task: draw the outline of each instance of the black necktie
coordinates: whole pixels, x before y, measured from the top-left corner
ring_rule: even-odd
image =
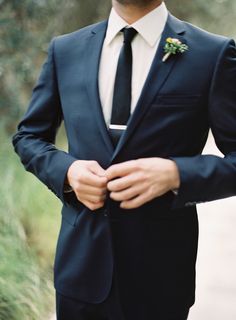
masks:
[[[120,52],[117,68],[115,80],[112,109],[111,122],[109,129],[114,146],[116,146],[123,132],[126,128],[126,125],[130,116],[131,97],[132,71],[132,50],[131,43],[137,32],[134,28],[124,28],[122,31],[124,35],[124,42]]]

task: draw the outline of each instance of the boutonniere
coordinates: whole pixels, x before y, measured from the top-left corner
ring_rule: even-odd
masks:
[[[171,38],[170,37],[166,39],[166,45],[165,43],[164,49],[165,55],[164,55],[162,60],[163,62],[167,61],[168,58],[172,55],[174,55],[178,53],[183,53],[188,50],[188,46],[187,45],[182,43],[179,39]]]

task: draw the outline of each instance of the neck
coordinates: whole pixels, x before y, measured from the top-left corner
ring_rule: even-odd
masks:
[[[154,0],[147,4],[138,5],[136,4],[120,3],[119,0],[112,0],[112,3],[113,7],[120,17],[125,20],[128,24],[132,24],[159,6],[160,6],[163,1],[159,0]]]

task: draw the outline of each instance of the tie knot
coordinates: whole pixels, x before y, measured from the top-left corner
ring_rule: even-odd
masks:
[[[137,33],[137,31],[133,28],[124,28],[125,29],[122,29],[123,34],[124,32],[124,42],[127,43],[131,43],[133,39]]]

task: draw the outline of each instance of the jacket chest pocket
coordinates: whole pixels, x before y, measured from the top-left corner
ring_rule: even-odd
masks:
[[[201,95],[168,95],[164,94],[166,95],[159,95],[152,104],[154,106],[167,107],[174,107],[178,108],[179,107],[183,107],[187,108],[189,106],[198,106],[202,104],[202,102]]]

